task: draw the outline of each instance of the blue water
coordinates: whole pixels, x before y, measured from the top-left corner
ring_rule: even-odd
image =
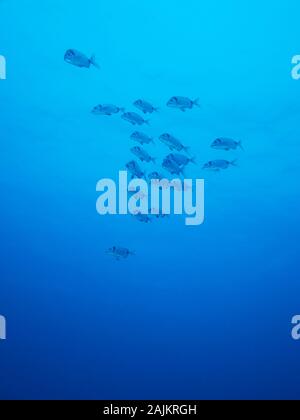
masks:
[[[7,59],[7,81],[0,80],[1,148],[0,152],[1,220],[0,229],[1,251],[0,313],[7,318],[7,341],[0,341],[0,398],[136,399],[299,398],[300,344],[291,339],[291,317],[300,312],[299,255],[300,171],[299,82],[291,78],[291,57],[299,53],[299,2],[295,0],[266,2],[214,1],[117,1],[89,0],[80,2],[52,0],[18,2],[2,0],[0,4],[0,53]],[[112,103],[133,111],[132,102],[143,97],[162,109],[152,117],[148,133],[156,137],[168,130],[189,145],[197,157],[200,166],[189,165],[187,176],[206,179],[206,221],[201,227],[186,227],[182,217],[154,221],[148,225],[137,222],[132,216],[99,216],[96,212],[96,182],[103,177],[114,177],[132,157],[130,152],[132,127],[118,116],[97,118],[89,112],[98,103]],[[70,47],[90,55],[95,54],[101,68],[80,69],[63,62],[64,53]],[[174,94],[200,99],[201,106],[185,113],[167,108],[165,103]],[[202,172],[201,167],[208,159],[238,159],[239,166],[217,174]],[[242,140],[245,151],[221,152],[210,148],[211,141],[220,136]],[[118,263],[104,253],[112,245],[125,246],[135,251],[136,256]],[[147,150],[160,159],[169,151],[159,141]]]

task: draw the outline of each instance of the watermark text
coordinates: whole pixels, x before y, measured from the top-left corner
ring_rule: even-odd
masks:
[[[166,179],[152,179],[149,184],[145,179],[136,178],[128,182],[128,173],[120,170],[118,184],[113,179],[101,179],[97,184],[96,191],[101,193],[97,201],[96,206],[97,212],[101,215],[125,215],[130,214],[135,215],[139,214],[146,215],[168,215],[172,214],[177,215],[186,215],[185,222],[186,226],[196,226],[201,225],[204,221],[204,179],[174,179],[170,181]],[[129,192],[133,194],[129,198]]]
[[[6,338],[6,320],[4,316],[0,315],[0,340],[5,340]]]
[[[300,340],[300,315],[295,315],[292,319],[292,325],[294,325],[293,329],[292,327],[292,332],[291,334],[293,339],[296,341]]]
[[[2,55],[0,55],[0,80],[5,80],[6,78],[6,58]]]
[[[294,57],[293,55],[292,62],[293,66],[291,74],[293,79],[295,80],[299,80],[300,78],[300,55],[295,55]]]

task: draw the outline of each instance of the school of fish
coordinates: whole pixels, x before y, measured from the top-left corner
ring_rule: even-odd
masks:
[[[155,139],[144,131],[133,131],[129,138],[140,144],[130,148],[130,152],[136,158],[126,163],[125,167],[130,174],[132,178],[143,178],[149,181],[156,180],[161,181],[169,178],[156,170],[148,173],[142,168],[138,162],[150,164],[156,164],[157,159],[150,154],[144,147],[155,144]],[[113,104],[99,104],[93,107],[91,113],[98,117],[109,117],[120,114],[122,120],[134,126],[149,126],[151,121],[147,119],[146,115],[159,114],[162,110],[162,108],[155,106],[147,100],[141,98],[133,101],[132,106],[136,111],[126,109]],[[172,134],[168,132],[159,135],[157,139],[168,148],[170,153],[163,158],[160,168],[171,175],[184,176],[184,172],[187,165],[192,164],[197,165],[196,158],[190,156],[190,149],[182,140],[177,138]],[[75,49],[70,49],[66,51],[64,58],[65,62],[74,66],[87,69],[93,67],[100,69],[98,64],[94,55],[90,58],[83,53]],[[168,108],[185,112],[194,108],[201,108],[198,98],[194,100],[183,96],[173,96],[166,103],[166,107]],[[211,142],[211,149],[227,152],[239,149],[244,150],[241,141],[225,137],[220,137]],[[209,171],[218,172],[237,166],[237,160],[218,159],[214,159],[203,164],[201,169]],[[125,247],[113,246],[105,252],[118,261],[123,260],[136,254]],[[168,217],[158,210],[154,213],[152,208],[148,215],[138,213],[132,216],[139,222],[147,224],[152,223],[152,218],[163,218]],[[144,117],[136,112],[144,113]]]

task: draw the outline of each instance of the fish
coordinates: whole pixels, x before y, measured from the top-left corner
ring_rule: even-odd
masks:
[[[212,160],[214,161],[210,161],[204,165],[202,169],[215,171],[219,171],[222,169],[227,169],[231,166],[237,166],[237,162],[236,160],[229,162],[231,161],[223,160]]]
[[[134,255],[134,252],[130,251],[129,249],[115,246],[112,246],[114,247],[108,249],[106,252],[107,254],[112,255],[115,259],[119,261],[122,259],[126,259],[130,256]]]
[[[165,177],[161,174],[156,171],[153,171],[155,172],[151,172],[149,175],[148,173],[148,179],[151,180],[160,180],[158,181],[165,179]]]
[[[141,99],[139,99],[133,103],[134,106],[140,110],[145,114],[149,113],[151,114],[154,112],[158,112],[158,108],[153,107],[151,104]]]
[[[167,218],[171,216],[168,214],[163,213],[161,210],[154,208],[150,208],[149,210],[149,214],[153,215],[151,216],[158,218],[156,219],[163,218]]]
[[[195,158],[189,158],[184,155],[180,154],[169,154],[167,157],[167,159],[173,160],[178,166],[185,166],[190,163],[196,164],[196,162]]]
[[[146,223],[151,223],[151,219],[148,215],[140,213],[141,212],[137,212],[134,216],[139,222]]]
[[[147,135],[141,132],[136,131],[132,133],[130,137],[131,139],[138,142],[143,145],[144,144],[148,144],[153,143],[154,145],[154,139]]]
[[[158,138],[162,141],[161,142],[168,146],[170,150],[175,150],[179,152],[183,151],[188,152],[190,148],[183,145],[182,145],[180,141],[171,135],[167,133],[163,134]]]
[[[137,162],[133,160],[126,164],[126,166],[127,170],[131,173],[132,177],[132,179],[135,178],[143,178],[145,177],[145,173],[141,170]]]
[[[184,174],[183,172],[183,168],[180,167],[177,163],[170,159],[165,158],[162,165],[165,170],[166,170],[172,174],[178,174],[176,175]]]
[[[137,146],[130,149],[132,153],[136,155],[142,162],[144,161],[148,163],[151,162],[155,163],[156,161],[156,159],[150,156],[147,151],[138,146]]]
[[[199,107],[200,107],[198,98],[194,100],[194,101],[186,97],[177,96],[173,96],[167,103],[167,106],[170,108],[180,109],[183,113],[184,111],[185,113],[186,109],[192,109],[194,106]]]
[[[148,195],[141,191],[136,192],[136,190],[130,190],[129,188],[128,193],[130,197],[130,198],[134,196],[136,200],[140,200],[141,201],[145,200],[148,196]]]
[[[228,151],[231,150],[235,150],[239,147],[243,150],[244,150],[242,145],[241,142],[242,141],[236,141],[232,139],[228,138],[218,138],[212,143],[211,147],[215,149],[224,150]]]
[[[64,58],[65,62],[81,68],[88,68],[92,65],[99,69],[99,65],[97,64],[96,59],[94,55],[89,59],[87,56],[80,52],[74,49],[70,49],[66,51]]]
[[[114,114],[116,114],[120,112],[124,112],[126,110],[123,108],[121,108],[117,106],[109,104],[104,104],[106,105],[99,105],[93,108],[92,113],[96,115],[105,115],[110,116]]]
[[[127,121],[133,125],[141,125],[145,124],[149,125],[149,121],[148,120],[144,120],[141,116],[134,112],[127,112],[122,115],[122,119],[126,121]]]
[[[159,185],[160,187],[164,189],[168,189],[170,186],[170,181],[163,175],[155,171],[148,175],[148,178],[151,184],[155,185]]]

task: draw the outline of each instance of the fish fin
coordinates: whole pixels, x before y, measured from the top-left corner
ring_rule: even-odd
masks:
[[[95,55],[92,55],[91,59],[90,57],[90,62],[92,65],[98,69],[100,69],[100,66],[97,64]]]
[[[245,150],[243,146],[241,140],[240,142],[239,140],[238,145],[244,152]]]
[[[199,101],[201,99],[197,98],[193,101],[193,105],[199,108],[201,108],[201,104],[200,106]]]
[[[237,159],[234,160],[229,163],[233,166],[237,167],[238,166],[237,161]]]

